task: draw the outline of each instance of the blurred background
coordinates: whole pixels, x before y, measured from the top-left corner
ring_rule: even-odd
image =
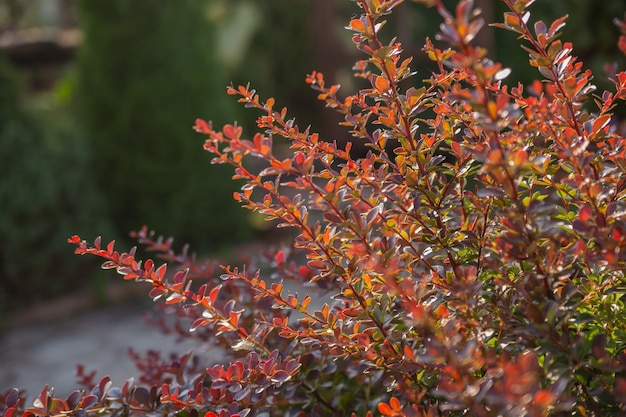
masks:
[[[287,106],[302,127],[310,124],[328,140],[348,140],[334,113],[327,111],[303,81],[312,70],[323,71],[329,81],[341,83],[346,94],[359,87],[351,77],[351,63],[360,58],[343,26],[360,11],[349,0],[0,0],[0,324],[11,314],[71,293],[96,295],[94,299],[106,302],[106,289],[115,274],[100,272],[94,259],[77,258],[66,241],[73,233],[90,240],[101,234],[106,241],[117,239],[120,250],[129,247],[128,232],[146,225],[167,236],[175,236],[179,246],[188,241],[200,253],[225,253],[243,243],[264,238],[263,223],[232,201],[232,192],[239,187],[231,181],[231,168],[210,164],[210,155],[201,149],[203,138],[191,130],[195,118],[212,119],[217,126],[237,120],[251,132],[257,113],[243,110],[225,92],[225,85],[250,83],[263,97],[276,96],[278,105]],[[568,13],[571,17],[562,39],[574,41],[576,55],[595,71],[597,84],[603,87],[603,62],[612,61],[624,62],[615,45],[618,32],[611,20],[625,15],[625,0],[539,0],[534,7],[536,17],[549,21]],[[434,34],[440,21],[433,11],[408,2],[390,18],[385,34],[398,37],[407,53],[416,56],[417,81],[428,77],[429,66],[420,53],[425,36]],[[526,55],[512,34],[486,27],[477,41],[492,50],[492,56],[514,69],[509,82],[531,82],[537,75],[526,63]],[[489,22],[499,18],[505,7],[497,0],[476,0]]]

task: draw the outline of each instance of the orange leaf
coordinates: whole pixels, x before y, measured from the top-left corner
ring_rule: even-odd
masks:
[[[401,405],[399,401],[396,397],[391,397],[389,401],[389,404],[394,411],[401,411]]]
[[[593,123],[592,128],[592,133],[596,134],[600,132],[603,128],[605,128],[610,121],[611,119],[611,115],[609,114],[604,114],[596,119]]]
[[[542,407],[542,408],[546,408],[552,405],[555,401],[555,397],[553,393],[549,391],[545,390],[541,390],[536,392],[533,399],[533,403]]]
[[[375,86],[379,91],[384,92],[388,91],[390,87],[390,83],[389,82],[384,76],[377,76],[375,79]]]
[[[365,31],[365,26],[362,20],[358,19],[353,19],[350,21],[349,28],[355,31],[361,32]]]
[[[386,416],[391,416],[394,414],[393,413],[389,405],[383,402],[382,402],[378,404],[378,411],[382,414]]]

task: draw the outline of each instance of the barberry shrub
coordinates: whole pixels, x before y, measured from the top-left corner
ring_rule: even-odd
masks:
[[[414,75],[398,41],[381,42],[384,19],[402,0],[356,0],[362,14],[348,23],[356,46],[365,56],[353,69],[369,86],[340,99],[338,85],[326,85],[322,74],[313,72],[306,80],[328,106],[343,114],[353,137],[369,147],[366,155],[354,156],[349,147],[323,140],[308,129],[300,129],[272,99],[263,100],[248,86],[230,87],[227,92],[261,113],[258,132],[248,141],[236,124],[217,129],[199,119],[194,128],[207,137],[204,148],[215,156],[213,163],[233,165],[236,178],[246,182],[234,199],[297,232],[293,244],[265,253],[241,267],[225,266],[218,278],[215,262],[197,262],[186,250],[174,252],[171,240],[158,239],[144,229],[133,235],[177,269],[171,274],[152,260],[139,261],[134,250],[123,254],[98,239],[91,245],[77,236],[70,238],[78,253],[105,258],[104,268],[116,269],[125,279],[150,283],[150,296],[177,313],[179,334],[225,347],[224,362],[213,366],[186,353],[169,361],[153,354],[143,362],[141,379],[113,389],[107,376],[96,382],[81,370],[81,380],[87,387],[62,400],[46,387],[31,406],[13,389],[0,398],[5,416],[96,415],[323,416],[617,416],[626,414],[626,277],[626,143],[612,112],[626,97],[626,72],[611,71],[614,90],[595,93],[591,74],[572,54],[572,45],[558,38],[566,19],[531,24],[529,0],[503,0],[509,10],[495,27],[517,33],[541,79],[529,86],[505,84],[508,70],[487,57],[487,51],[471,43],[483,23],[471,0],[463,0],[450,12],[441,0],[419,1],[438,9],[444,21],[434,41],[426,39],[424,50],[436,68],[425,81]],[[294,154],[280,158],[273,150],[272,140],[286,137]],[[308,284],[307,296],[285,289],[289,281]],[[617,21],[623,33],[618,46],[626,53],[626,22]],[[253,157],[266,165],[248,164]],[[181,331],[186,320],[192,333]]]

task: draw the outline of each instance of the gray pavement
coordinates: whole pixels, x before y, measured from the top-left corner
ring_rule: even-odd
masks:
[[[114,386],[121,386],[128,378],[138,376],[135,366],[128,354],[128,349],[132,347],[136,352],[143,354],[150,349],[160,350],[165,358],[169,352],[186,353],[190,349],[208,359],[207,367],[221,359],[221,352],[214,347],[209,348],[196,341],[177,342],[175,335],[164,335],[159,328],[146,324],[145,316],[153,306],[145,291],[145,287],[123,283],[122,290],[117,289],[109,295],[110,299],[123,300],[106,307],[94,307],[93,301],[86,297],[73,296],[31,309],[12,321],[9,329],[0,333],[0,393],[14,387],[27,390],[29,404],[41,391],[45,384],[55,388],[55,396],[64,397],[76,388],[76,364],[84,364],[87,372],[96,370],[99,377],[110,375]],[[286,285],[286,291],[303,295],[310,291],[289,281]],[[315,296],[308,310],[320,309],[323,303],[332,300]],[[128,289],[133,289],[133,293],[128,294]]]
[[[127,354],[129,347],[142,354],[151,349],[158,349],[165,354],[174,351],[183,353],[192,348],[197,352],[197,342],[176,343],[175,336],[163,335],[158,328],[146,325],[144,315],[147,307],[125,303],[74,314],[69,317],[60,318],[48,323],[31,323],[12,328],[0,334],[0,393],[12,387],[23,388],[27,390],[29,401],[39,394],[45,383],[55,388],[55,396],[65,396],[76,388],[76,364],[81,363],[85,365],[87,371],[96,370],[99,376],[110,375],[115,386],[121,386],[127,378],[136,376],[134,364]]]

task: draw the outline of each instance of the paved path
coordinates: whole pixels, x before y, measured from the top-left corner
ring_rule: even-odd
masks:
[[[160,349],[164,355],[172,351],[185,352],[195,345],[188,342],[177,344],[174,337],[161,334],[158,328],[146,325],[143,314],[147,308],[129,304],[122,304],[76,314],[71,318],[65,318],[46,324],[31,324],[8,330],[0,335],[0,393],[12,387],[25,388],[31,401],[38,394],[46,383],[55,388],[55,395],[64,396],[76,388],[75,379],[76,364],[81,363],[85,365],[87,371],[96,370],[98,376],[110,375],[115,386],[121,386],[125,380],[136,375],[135,368],[127,353],[129,347],[142,354],[151,349]]]
[[[138,301],[128,300],[103,308],[94,308],[77,296],[30,311],[27,320],[14,320],[11,329],[0,333],[0,393],[14,387],[26,389],[29,402],[40,393],[45,384],[55,388],[55,396],[64,397],[76,388],[76,364],[84,364],[87,372],[95,369],[99,377],[109,374],[115,387],[120,386],[129,378],[137,375],[134,364],[127,354],[130,347],[142,355],[149,349],[160,350],[165,357],[171,352],[185,353],[189,350],[200,353],[213,363],[220,360],[220,351],[214,348],[207,353],[197,341],[176,342],[176,336],[163,335],[158,328],[146,324],[145,315],[152,307],[151,302],[141,290]],[[285,283],[289,291],[305,295],[309,291],[292,283]],[[316,296],[309,309],[319,309],[325,300]]]

